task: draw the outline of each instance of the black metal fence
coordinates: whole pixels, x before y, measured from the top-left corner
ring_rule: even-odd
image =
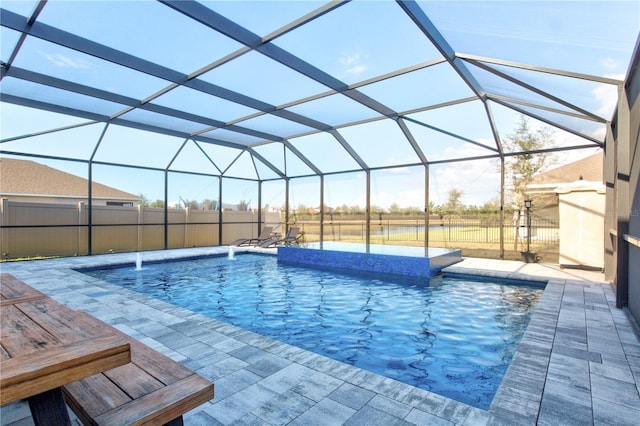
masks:
[[[500,243],[500,223],[499,218],[445,218],[429,222],[429,242],[490,243]],[[417,242],[425,240],[425,222],[419,219],[401,220],[392,219],[384,220],[376,220],[370,221],[371,239],[375,241],[404,242]],[[341,220],[324,222],[324,239],[337,241],[344,240],[364,240],[366,236],[366,221],[362,220]],[[557,221],[539,218],[532,218],[530,242],[534,244],[554,245],[559,243],[559,230]],[[506,221],[502,228],[505,244],[516,242],[521,243],[528,239],[528,228],[524,219],[516,223]],[[312,238],[314,234],[319,236],[319,222],[298,222],[307,235],[307,239]]]

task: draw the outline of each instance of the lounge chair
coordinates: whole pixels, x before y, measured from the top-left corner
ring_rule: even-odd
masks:
[[[291,227],[283,238],[271,238],[258,244],[259,247],[266,248],[275,247],[278,245],[286,245],[295,244],[299,243],[304,234],[300,232],[299,227]]]
[[[233,246],[254,246],[259,244],[270,239],[272,239],[272,235],[273,227],[264,227],[260,235],[256,238],[248,238],[238,239],[229,244]]]

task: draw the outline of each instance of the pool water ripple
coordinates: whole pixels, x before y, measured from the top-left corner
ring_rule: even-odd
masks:
[[[272,256],[239,253],[234,260],[218,257],[158,264],[145,264],[140,272],[131,267],[86,271],[90,275],[287,343],[366,369],[480,408],[488,408],[528,323],[530,315],[543,291],[541,287],[435,277],[429,281],[413,279],[384,279],[282,265]]]

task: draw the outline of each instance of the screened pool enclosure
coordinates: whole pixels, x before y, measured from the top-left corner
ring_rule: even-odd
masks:
[[[504,251],[506,210],[519,208],[509,196],[510,181],[506,166],[510,159],[553,153],[564,162],[590,155],[615,143],[620,126],[629,126],[629,105],[624,90],[638,38],[640,7],[637,1],[568,2],[346,1],[1,1],[1,157],[34,161],[86,178],[87,182],[81,214],[87,217],[82,223],[3,223],[3,240],[28,227],[33,238],[43,238],[51,227],[78,227],[79,255],[103,252],[95,238],[113,226],[140,228],[140,221],[118,221],[116,208],[108,220],[97,216],[98,201],[92,181],[140,196],[140,203],[157,208],[143,225],[155,248],[200,245],[192,241],[171,242],[171,233],[187,223],[175,210],[186,208],[216,212],[191,225],[196,234],[209,235],[204,244],[225,244],[248,233],[255,235],[268,223],[285,229],[305,211],[314,240],[336,239],[334,221],[346,218],[356,206],[362,218],[362,239],[369,244],[386,214],[411,209],[419,221],[416,228],[428,229],[435,207],[447,204],[453,189],[461,192],[463,204],[482,206],[490,202],[497,213],[500,252]],[[550,144],[530,150],[507,142],[524,118],[532,132],[551,128]],[[225,215],[235,209],[249,214],[241,219]],[[417,238],[428,247],[428,231]],[[233,231],[235,223],[251,226]]]

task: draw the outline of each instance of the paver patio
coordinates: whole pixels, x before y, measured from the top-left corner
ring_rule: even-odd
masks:
[[[564,270],[552,265],[470,258],[448,268],[447,272],[521,279],[546,279],[548,283],[518,349],[489,410],[482,410],[327,358],[101,281],[78,272],[74,268],[135,262],[135,254],[128,253],[22,262],[3,263],[0,268],[73,308],[82,309],[166,354],[215,382],[216,398],[185,415],[185,425],[433,425],[534,425],[635,425],[640,417],[640,341],[638,328],[626,309],[615,309],[614,292],[600,273],[574,270]],[[226,253],[225,246],[151,252],[142,253],[145,261]],[[26,403],[17,403],[1,408],[1,424],[14,426],[32,424]]]

